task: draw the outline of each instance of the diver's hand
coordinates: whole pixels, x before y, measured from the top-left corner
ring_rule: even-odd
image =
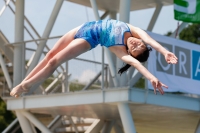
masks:
[[[159,94],[162,94],[163,96],[164,92],[162,87],[168,88],[168,86],[159,81],[157,78],[152,78],[150,81],[152,85],[154,88],[154,93],[157,94],[156,92],[157,90],[161,93]]]
[[[176,64],[178,62],[178,58],[175,56],[176,55],[171,52],[167,51],[164,56],[165,56],[165,59],[167,63],[172,64]]]

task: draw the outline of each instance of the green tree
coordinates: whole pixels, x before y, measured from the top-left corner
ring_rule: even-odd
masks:
[[[194,43],[199,44],[200,44],[200,24],[192,24],[188,25],[188,27],[184,28],[179,35],[179,37],[182,41],[183,40]]]
[[[13,121],[16,117],[15,116],[12,112],[7,110],[5,102],[0,98],[0,126],[1,124],[0,128],[0,132],[1,132]]]
[[[169,36],[173,33],[170,31],[166,33],[165,36]]]
[[[142,76],[136,83],[134,86],[134,87],[144,89],[145,87],[145,80]]]

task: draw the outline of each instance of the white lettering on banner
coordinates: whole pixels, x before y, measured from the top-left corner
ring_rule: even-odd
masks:
[[[185,67],[186,61],[186,56],[184,52],[180,51],[179,54],[179,65],[180,63],[179,68],[179,73],[182,73],[182,68],[183,70],[185,75],[186,74],[187,76],[187,72]]]
[[[192,43],[163,36],[152,33],[149,32],[152,37],[153,38],[157,41],[164,47],[175,54],[178,58],[178,60],[177,64],[168,64],[166,61],[164,56],[159,52],[155,50],[151,53],[149,57],[148,70],[154,75],[161,81],[167,85],[169,86],[169,88],[163,91],[170,92],[176,92],[176,91],[185,93],[196,94],[200,95],[200,45],[192,44]],[[151,82],[148,81],[148,88],[153,90],[154,89],[151,83]]]
[[[167,64],[167,66],[164,66],[161,61],[161,55],[162,54],[158,53],[158,61],[163,70],[166,71],[170,68],[170,64]]]
[[[196,11],[196,7],[197,3],[196,0],[179,0],[182,1],[187,2],[188,6],[187,7],[180,5],[174,4],[174,9],[177,11],[189,14],[194,14]]]
[[[198,64],[196,70],[195,75],[196,77],[199,71],[200,73],[200,58],[199,56]]]

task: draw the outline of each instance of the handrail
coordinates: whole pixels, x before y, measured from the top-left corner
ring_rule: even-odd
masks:
[[[41,41],[45,40],[54,39],[62,37],[63,36],[53,36],[55,37],[43,38],[36,39],[24,41],[11,43],[4,44],[4,45],[9,46],[13,46],[25,44],[29,42]]]
[[[79,58],[77,57],[73,59],[77,60],[84,61],[92,63],[101,64],[103,63],[95,61]],[[105,66],[108,66],[108,64],[104,63]]]
[[[57,121],[61,119],[61,115],[57,115],[50,123],[47,127],[48,129],[49,127],[49,129],[53,127],[53,126]]]
[[[1,10],[0,13],[0,17],[2,15],[8,5],[10,1],[11,0],[7,0],[5,4]]]
[[[55,84],[63,75],[63,73],[60,73],[49,85],[45,88],[45,92],[48,93],[49,91]]]
[[[2,133],[8,133],[18,121],[17,117],[10,125],[9,123],[9,126],[5,129],[4,130]]]
[[[102,72],[103,71],[100,71],[89,84],[82,89],[82,91],[86,90],[97,80],[100,76],[101,74],[103,77]],[[107,67],[104,67],[105,70]],[[103,80],[102,82],[104,82]],[[102,89],[103,89],[103,88],[102,87]]]

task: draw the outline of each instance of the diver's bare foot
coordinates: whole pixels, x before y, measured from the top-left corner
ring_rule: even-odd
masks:
[[[28,90],[23,88],[21,84],[17,85],[16,87],[14,87],[10,93],[11,96],[18,97],[23,93],[26,92],[28,92]]]
[[[32,87],[31,86],[30,84],[29,84],[25,81],[24,80],[21,84],[21,85],[23,89],[23,90],[27,90]]]

